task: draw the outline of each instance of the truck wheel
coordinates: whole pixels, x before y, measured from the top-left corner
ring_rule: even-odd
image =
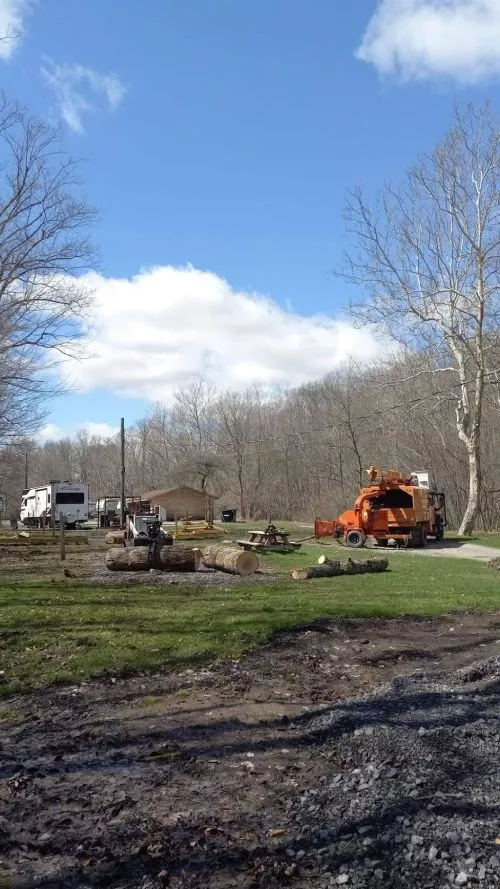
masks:
[[[421,526],[420,533],[420,545],[425,548],[427,545],[427,532],[425,528]]]
[[[362,548],[365,542],[365,537],[362,531],[353,529],[348,532],[346,536],[346,542],[349,547],[354,548]]]

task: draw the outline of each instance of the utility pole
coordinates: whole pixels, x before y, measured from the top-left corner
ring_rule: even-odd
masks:
[[[52,536],[55,537],[56,513],[56,501],[57,497],[56,490],[56,485],[51,482],[51,526]]]
[[[63,561],[65,560],[65,530],[64,515],[61,510],[59,514],[60,530],[60,560]]]
[[[120,434],[121,446],[121,524],[123,528],[125,525],[125,427],[124,418],[121,418]]]
[[[24,486],[25,490],[28,489],[28,452],[25,452],[24,474]]]

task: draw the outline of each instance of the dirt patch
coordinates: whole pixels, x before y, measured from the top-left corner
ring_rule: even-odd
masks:
[[[229,588],[243,584],[269,584],[275,582],[276,577],[271,568],[262,565],[256,573],[247,577],[242,577],[202,567],[196,572],[162,572],[155,570],[142,572],[136,571],[108,571],[105,562],[106,549],[101,540],[91,540],[88,547],[68,547],[66,560],[61,563],[58,548],[50,546],[11,547],[7,546],[0,547],[0,568],[14,578],[17,576],[61,580],[66,570],[68,576],[86,583],[110,586],[138,586],[159,587],[180,584],[198,589],[210,586]]]
[[[359,620],[325,621],[281,635],[242,659],[199,671],[119,679],[113,677],[68,688],[53,688],[4,701],[0,706],[2,733],[0,752],[0,878],[13,884],[64,887],[110,886],[114,889],[168,887],[175,889],[250,889],[288,885],[304,887],[338,885],[343,850],[325,823],[334,817],[335,793],[325,794],[325,810],[312,797],[331,780],[338,742],[342,744],[350,771],[365,761],[356,741],[357,724],[345,725],[346,740],[328,742],[311,725],[338,701],[348,707],[355,697],[385,686],[396,678],[453,671],[500,654],[500,615],[472,614],[437,620]],[[315,837],[307,839],[308,823],[303,817],[312,805]],[[475,668],[462,676],[469,685],[483,674]],[[366,879],[360,886],[381,885]],[[365,857],[375,860],[365,845]],[[388,881],[384,886],[404,885]]]
[[[264,583],[268,585],[276,581],[271,569],[265,567],[261,568],[254,574],[244,577],[202,567],[195,572],[176,572],[155,570],[144,572],[108,571],[105,566],[101,566],[89,574],[88,581],[101,585],[128,586],[147,585],[148,587],[157,586],[161,587],[181,584],[188,587],[199,589],[214,586],[221,588],[230,588],[241,584],[246,585]]]

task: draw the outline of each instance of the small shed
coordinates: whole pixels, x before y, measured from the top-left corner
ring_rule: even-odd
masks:
[[[213,521],[214,515],[214,503],[217,498],[205,491],[186,486],[182,486],[172,489],[150,491],[142,494],[140,499],[142,509],[148,505],[151,512],[157,512],[159,517],[163,521],[172,521],[176,519],[182,519],[186,516],[195,520],[206,520]]]

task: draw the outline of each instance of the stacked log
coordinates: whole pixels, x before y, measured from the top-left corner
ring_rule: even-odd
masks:
[[[125,531],[121,530],[107,532],[105,536],[105,543],[108,545],[114,545],[121,544],[125,545]]]
[[[350,559],[344,562],[329,560],[326,556],[321,556],[318,560],[318,564],[307,568],[292,570],[291,575],[294,580],[302,580],[314,578],[328,577],[352,574],[371,573],[377,573],[386,570],[388,566],[388,559],[380,558],[373,558],[364,560],[354,561]]]
[[[254,552],[242,550],[236,546],[216,544],[212,544],[203,548],[201,555],[202,562],[205,567],[217,569],[229,573],[243,576],[247,576],[256,572],[259,567],[259,561],[257,556]]]
[[[114,548],[109,550],[106,555],[106,567],[111,571],[146,571],[153,568],[169,571],[188,572],[195,572],[199,565],[199,551],[192,548],[181,548],[177,549],[171,546],[166,546],[156,549],[150,558],[148,546],[129,548]]]

